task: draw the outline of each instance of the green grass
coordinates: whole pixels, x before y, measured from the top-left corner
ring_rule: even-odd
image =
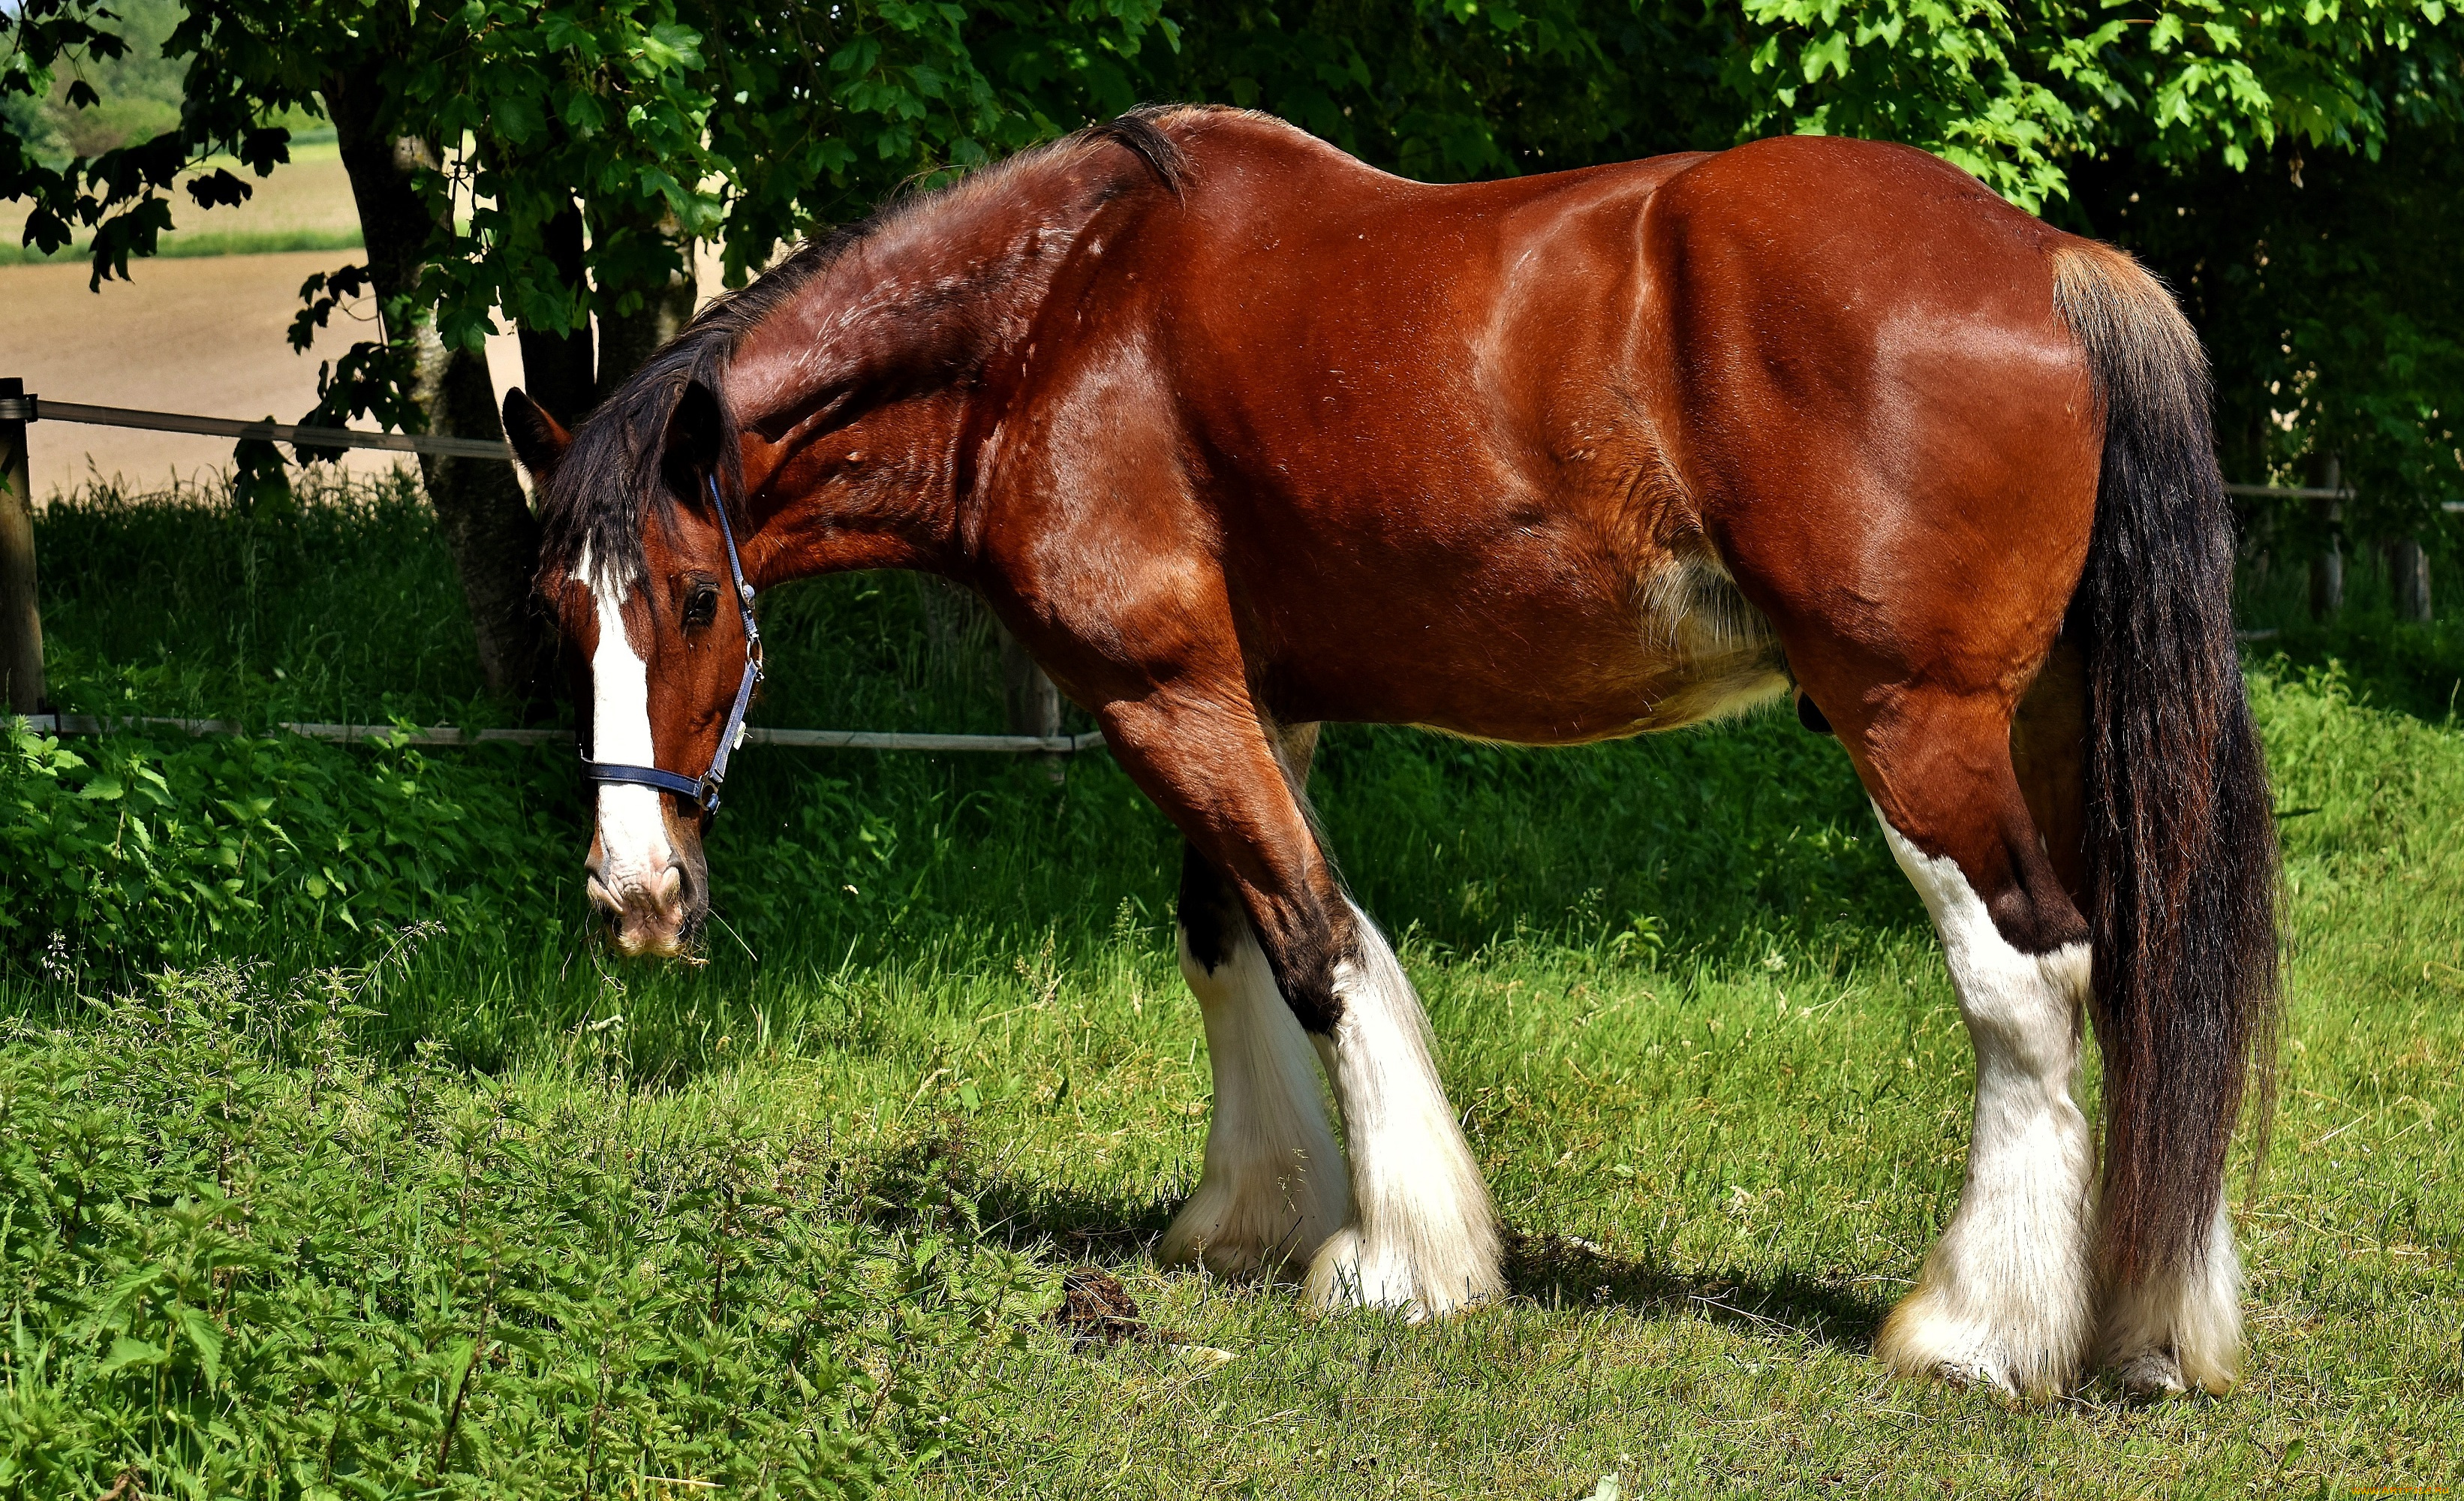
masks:
[[[362,234],[356,230],[292,229],[253,231],[198,231],[165,236],[157,247],[156,257],[168,259],[317,251],[358,250],[364,244]],[[29,245],[0,243],[0,266],[71,263],[84,259],[90,252],[87,243],[80,241],[48,254]]]
[[[0,1358],[6,1400],[126,1416],[53,1441],[0,1424],[0,1495],[102,1490],[133,1461],[158,1494],[218,1465],[231,1492],[284,1490],[307,1427],[357,1410],[365,1492],[575,1489],[580,1388],[614,1393],[633,1447],[590,1461],[598,1489],[658,1495],[657,1474],[793,1490],[790,1452],[920,1495],[1588,1495],[1612,1472],[1626,1492],[2245,1494],[2464,1484],[2457,1075],[2464,1059],[2464,727],[2444,705],[2464,662],[2453,621],[2418,629],[2362,612],[2334,630],[2289,631],[2252,663],[2289,854],[2291,1012],[2275,1155],[2234,1192],[2251,1274],[2249,1380],[2232,1398],[2136,1405],[2102,1384],[2042,1410],[1884,1378],[1866,1348],[1955,1199],[1966,1137],[1969,1058],[1937,947],[1837,747],[1776,715],[1652,741],[1541,755],[1356,727],[1330,730],[1316,789],[1337,855],[1427,997],[1447,1080],[1514,1238],[1511,1303],[1438,1329],[1303,1314],[1287,1291],[1157,1271],[1145,1253],[1196,1177],[1209,1084],[1199,1026],[1169,956],[1176,838],[1102,755],[1074,759],[1062,782],[1008,760],[759,752],[744,758],[712,850],[719,915],[705,968],[618,967],[578,938],[581,809],[553,757],[429,757],[421,796],[512,813],[431,876],[463,903],[367,978],[388,939],[268,922],[199,930],[197,951],[259,964],[249,981],[143,982],[129,962],[25,936],[6,979],[8,1090],[68,1125],[11,1128],[0,1247],[23,1333]],[[408,496],[235,518],[190,501],[56,506],[39,524],[56,689],[69,708],[277,717],[478,717],[449,573]],[[987,644],[929,635],[926,593],[893,576],[781,589],[765,617],[777,685],[761,722],[888,729],[995,727]],[[279,1226],[225,1284],[234,1314],[217,1386],[168,1313],[128,1336],[164,1354],[116,1369],[99,1294],[223,1194],[225,1224]],[[1015,1311],[1051,1306],[1061,1269],[1089,1260],[1118,1273],[1153,1319],[1232,1359],[1156,1345],[1077,1352]],[[125,1188],[71,1277],[38,1178],[62,1173],[74,1137]],[[625,1269],[703,1289],[724,1205],[751,1186],[750,1287],[645,1310]],[[914,1419],[806,1394],[788,1372],[864,1371],[917,1394]],[[515,1329],[436,1462],[453,1355],[493,1328]],[[313,1335],[401,1371],[374,1397],[281,1352]],[[826,1289],[847,1293],[827,1339],[795,1349],[788,1311]],[[490,1286],[552,1286],[571,1302],[517,1319],[486,1312]],[[335,784],[385,771],[383,753],[294,746]],[[434,1122],[503,1120],[473,1137],[384,1115],[412,1091],[434,1091]],[[650,1370],[609,1353],[608,1319],[670,1353]],[[448,1229],[452,1185],[483,1170],[503,1186]],[[255,1093],[238,1110],[195,1086],[242,1071]],[[337,982],[378,1016],[319,1012]],[[187,995],[178,1026],[131,1017]],[[914,1343],[896,1372],[878,1358],[898,1329]],[[898,1280],[924,1241],[940,1271]],[[412,883],[398,920],[437,916]],[[130,742],[165,765],[193,747]]]
[[[936,1452],[970,1359],[1012,1334],[1041,1277],[935,1200],[898,1199],[898,1224],[876,1225],[874,1185],[822,1140],[748,1131],[724,1093],[687,1104],[627,1088],[620,1063],[594,1033],[512,1078],[473,1077],[428,1055],[380,1070],[349,1043],[348,1023],[383,991],[384,964],[276,989],[230,965],[153,983],[143,996],[101,1005],[83,1028],[12,1032],[0,1058],[0,1159],[15,1190],[0,1243],[18,1302],[8,1388],[0,1391],[0,1492],[81,1495],[123,1475],[153,1494],[569,1496],[639,1490],[649,1474],[691,1475],[744,1496],[862,1493]]]

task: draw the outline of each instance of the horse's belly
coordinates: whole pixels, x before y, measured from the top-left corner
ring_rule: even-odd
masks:
[[[1523,744],[1575,744],[1678,727],[1742,711],[1784,692],[1790,679],[1771,624],[1709,563],[1664,559],[1638,589],[1474,588],[1440,602],[1383,600],[1383,607],[1323,621],[1308,641],[1289,641],[1285,670],[1272,674],[1288,686],[1287,713],[1295,717],[1413,723],[1470,738]]]

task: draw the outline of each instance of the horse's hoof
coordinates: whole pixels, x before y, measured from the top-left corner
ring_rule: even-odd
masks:
[[[1985,1390],[2012,1400],[2044,1401],[2060,1395],[2073,1384],[2079,1363],[2075,1355],[2032,1344],[1946,1311],[1928,1291],[1922,1288],[1895,1308],[1877,1338],[1874,1356],[1896,1374],[1914,1380],[1938,1380],[1959,1388]]]
[[[2159,1350],[2144,1352],[2116,1361],[2113,1372],[2115,1378],[2134,1399],[2154,1400],[2185,1394],[2188,1389],[2178,1359],[2171,1352]]]
[[[2016,1399],[2020,1394],[2011,1376],[2003,1370],[1981,1360],[1961,1358],[1937,1361],[1932,1376],[1954,1388],[1985,1390],[2007,1398]]]
[[[1357,1226],[1347,1226],[1331,1237],[1312,1260],[1304,1289],[1310,1305],[1327,1313],[1354,1309],[1379,1309],[1402,1313],[1409,1323],[1419,1324],[1466,1312],[1500,1296],[1505,1289],[1496,1257],[1468,1253],[1459,1265],[1440,1268],[1415,1266],[1407,1256],[1365,1244]]]
[[[1177,1217],[1156,1247],[1157,1261],[1164,1266],[1203,1266],[1208,1272],[1223,1281],[1270,1276],[1288,1266],[1306,1264],[1329,1235],[1329,1226],[1340,1224],[1346,1204],[1340,1196],[1308,1192],[1311,1184],[1271,1181],[1263,1184],[1241,1183],[1230,1189],[1204,1182]],[[1303,1203],[1293,1203],[1296,1186]]]

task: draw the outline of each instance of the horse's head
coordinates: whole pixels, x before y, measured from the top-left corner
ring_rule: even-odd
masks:
[[[556,610],[596,813],[586,862],[589,896],[625,955],[687,953],[708,913],[707,865],[702,841],[758,668],[759,643],[735,554],[736,536],[716,504],[724,425],[715,397],[698,381],[686,385],[656,433],[639,432],[640,406],[611,401],[570,435],[517,389],[506,396],[505,422],[517,453],[546,494],[549,528],[539,589]]]

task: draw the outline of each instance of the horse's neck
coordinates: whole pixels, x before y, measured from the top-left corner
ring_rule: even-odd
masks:
[[[951,385],[966,383],[989,361],[1023,339],[1047,288],[1091,217],[1111,196],[1122,164],[1083,151],[996,169],[889,219],[845,250],[740,339],[728,376],[728,396],[745,426],[776,441],[814,419],[843,420],[870,389],[916,390],[919,378]]]
[[[1001,168],[892,217],[837,254],[739,337],[726,378],[727,397],[749,445],[764,449],[767,472],[795,478],[799,455],[821,460],[839,444],[863,452],[864,475],[826,481],[802,494],[775,494],[773,542],[791,574],[891,566],[961,574],[957,453],[982,369],[1024,340],[1054,276],[1095,214],[1116,190],[1121,163],[1081,150]]]

